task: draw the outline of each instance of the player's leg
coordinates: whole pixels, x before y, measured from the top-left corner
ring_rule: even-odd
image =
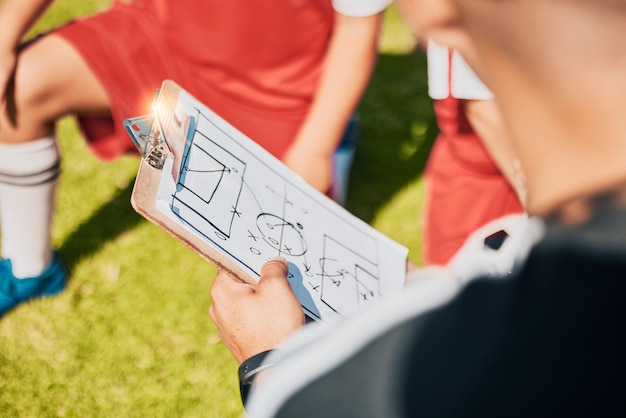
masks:
[[[7,310],[24,300],[37,296],[56,293],[63,288],[66,272],[52,250],[50,236],[55,194],[60,167],[60,158],[54,130],[55,121],[60,117],[72,113],[107,114],[109,107],[107,95],[97,79],[75,49],[63,39],[54,35],[49,35],[38,39],[21,50],[16,69],[14,87],[10,93],[9,106],[14,105],[15,113],[14,125],[9,119],[7,109],[0,109],[0,232],[2,236],[2,261],[0,265],[0,316]]]

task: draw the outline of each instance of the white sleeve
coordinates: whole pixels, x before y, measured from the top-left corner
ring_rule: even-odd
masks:
[[[479,100],[489,100],[493,99],[493,94],[478,77],[458,52],[454,51],[450,54],[448,47],[437,44],[429,39],[427,50],[427,62],[429,94],[432,99],[444,99],[450,96],[458,99]]]
[[[337,12],[347,16],[358,17],[374,15],[385,10],[388,5],[391,4],[392,0],[332,0],[333,7]]]
[[[493,99],[493,94],[478,77],[460,54],[455,50],[452,54],[452,58],[451,69],[452,73],[450,86],[453,96],[462,99],[489,100]]]
[[[507,215],[496,219],[479,228],[467,238],[464,244],[451,259],[447,266],[454,272],[454,276],[459,279],[463,284],[477,277],[505,278],[523,265],[532,247],[542,238],[545,232],[545,227],[542,221],[536,217],[529,217],[526,213]],[[497,241],[497,246],[487,245],[487,239],[497,235],[501,241]]]
[[[427,47],[427,68],[428,88],[429,96],[433,99],[437,100],[446,98],[450,95],[449,80],[450,67],[449,56],[449,51],[447,47],[437,44],[433,41],[429,39]]]

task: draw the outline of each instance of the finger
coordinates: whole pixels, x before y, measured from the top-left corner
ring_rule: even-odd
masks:
[[[289,268],[288,263],[286,259],[282,257],[274,257],[263,264],[260,274],[260,281],[267,281],[267,279],[278,278],[287,279]]]
[[[217,314],[216,310],[215,309],[214,304],[211,304],[209,307],[208,313],[210,318],[214,323],[216,322]]]
[[[227,273],[224,271],[220,270],[216,276],[210,289],[210,294],[212,299],[215,300],[230,298],[243,294],[253,293],[254,289],[252,285],[245,283],[233,278]]]
[[[212,304],[209,306],[208,313],[211,320],[212,320],[216,327],[219,334],[223,324],[223,312],[214,305],[216,304]],[[221,339],[221,334],[220,337]]]
[[[261,277],[268,275],[275,275],[282,276],[286,278],[289,270],[288,261],[283,257],[274,257],[262,265],[261,272]]]
[[[285,286],[290,289],[289,283],[287,279],[289,271],[288,261],[282,257],[275,257],[264,263],[261,269],[260,279],[257,284],[256,291],[257,293],[261,292],[270,287],[279,286]]]

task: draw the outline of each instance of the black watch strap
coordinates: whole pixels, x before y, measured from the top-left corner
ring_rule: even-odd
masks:
[[[264,361],[268,354],[274,350],[268,350],[263,352],[262,352],[255,355],[242,362],[238,370],[239,381],[241,398],[244,405],[244,407],[252,384],[257,374],[273,365],[274,364],[264,364]]]

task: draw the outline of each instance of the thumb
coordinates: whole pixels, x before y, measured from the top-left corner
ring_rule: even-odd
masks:
[[[282,257],[275,257],[264,263],[261,269],[259,280],[256,287],[256,293],[267,291],[268,288],[281,287],[285,286],[290,289],[290,286],[288,280],[289,268],[287,260]]]

